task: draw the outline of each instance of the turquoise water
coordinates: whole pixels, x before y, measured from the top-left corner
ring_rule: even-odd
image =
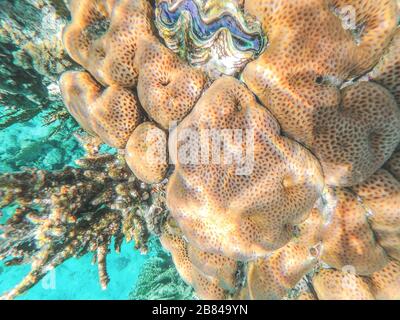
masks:
[[[88,254],[78,259],[70,259],[50,273],[34,287],[18,299],[121,299],[126,299],[135,286],[139,272],[148,258],[133,249],[134,243],[123,244],[120,255],[112,251],[107,257],[107,263],[110,282],[107,290],[103,291],[98,282],[97,265],[91,264],[92,254]],[[34,167],[51,170],[60,169],[66,165],[74,165],[74,161],[83,155],[83,151],[76,140],[70,134],[76,127],[73,121],[63,124],[64,131],[59,134],[49,136],[53,131],[57,123],[49,127],[43,126],[43,118],[40,114],[33,119],[25,123],[17,124],[0,131],[0,172],[10,172],[20,170],[24,167]],[[0,261],[0,294],[10,289],[20,281],[31,270],[29,265],[6,267]],[[2,211],[3,216],[0,222],[4,222],[13,208],[8,208]]]
[[[55,123],[49,126],[43,125],[44,120],[43,113],[41,113],[30,121],[23,123],[17,123],[7,128],[0,131],[0,172],[9,172],[21,170],[24,167],[32,167],[50,170],[62,169],[66,165],[74,165],[74,161],[83,155],[84,153],[80,147],[78,141],[71,135],[71,131],[76,129],[74,121],[68,121],[63,124],[63,131],[57,134],[51,135],[54,131],[59,123]]]
[[[51,299],[58,300],[62,299],[73,300],[89,299],[93,300],[106,299],[118,300],[127,299],[129,294],[136,284],[139,272],[148,257],[141,255],[138,251],[133,249],[132,243],[128,244],[124,243],[120,254],[113,252],[107,256],[107,263],[110,280],[107,290],[102,290],[98,281],[97,266],[91,264],[92,254],[88,254],[79,259],[70,259],[50,273],[35,286],[26,293],[16,299]],[[2,293],[17,284],[30,270],[29,266],[4,267],[0,262],[0,292]]]

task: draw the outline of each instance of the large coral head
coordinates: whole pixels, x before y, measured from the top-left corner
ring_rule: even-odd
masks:
[[[245,260],[265,255],[287,243],[293,235],[293,226],[304,221],[323,188],[323,178],[319,163],[307,150],[297,143],[281,135],[279,125],[268,111],[257,103],[253,95],[236,78],[224,77],[215,82],[204,94],[193,110],[171,134],[169,150],[172,158],[177,164],[168,186],[167,195],[168,206],[189,241],[203,250]]]

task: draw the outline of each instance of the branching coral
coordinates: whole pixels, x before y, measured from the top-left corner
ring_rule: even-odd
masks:
[[[80,256],[88,252],[95,252],[99,268],[99,278],[103,288],[107,287],[108,279],[106,264],[106,258],[112,238],[115,238],[115,249],[118,251],[124,238],[128,241],[135,240],[135,247],[143,252],[147,251],[147,240],[150,231],[154,231],[163,214],[162,186],[147,186],[133,177],[123,159],[119,156],[99,153],[96,140],[83,141],[88,155],[77,161],[79,168],[67,168],[58,172],[51,172],[35,170],[12,174],[6,174],[0,177],[1,207],[16,203],[18,208],[13,216],[1,227],[0,258],[6,260],[7,265],[31,263],[32,268],[29,274],[11,291],[4,294],[2,298],[12,298],[22,293],[37,283],[48,271],[74,256]]]

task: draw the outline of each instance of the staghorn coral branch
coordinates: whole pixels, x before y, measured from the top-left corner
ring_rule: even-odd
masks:
[[[165,209],[160,202],[164,199],[164,186],[149,186],[140,182],[132,175],[121,155],[99,154],[99,141],[95,138],[78,136],[88,154],[77,162],[78,168],[67,167],[63,170],[54,172],[32,169],[12,174],[0,175],[0,209],[10,205],[19,206],[5,224],[0,226],[0,260],[4,260],[7,266],[31,263],[31,272],[15,287],[1,296],[2,299],[12,299],[23,293],[40,281],[48,272],[72,257],[79,257],[89,252],[94,252],[98,265],[100,286],[105,290],[109,281],[106,264],[106,259],[112,239],[115,238],[115,248],[119,252],[122,241],[135,241],[135,248],[146,253],[149,232],[159,229],[154,223],[160,223],[164,219],[154,217],[165,215]]]

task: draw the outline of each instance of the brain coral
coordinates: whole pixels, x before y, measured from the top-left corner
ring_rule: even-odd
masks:
[[[400,113],[392,95],[378,84],[357,83],[348,87],[342,87],[346,80],[363,74],[376,64],[390,42],[396,30],[398,16],[395,2],[390,0],[382,2],[372,0],[356,1],[337,1],[315,0],[306,1],[276,0],[249,0],[244,3],[247,11],[257,16],[262,23],[270,42],[269,48],[255,61],[248,64],[242,75],[243,79],[248,86],[274,114],[285,132],[308,146],[320,160],[325,174],[327,184],[335,186],[350,186],[362,182],[376,170],[389,158],[395,147],[400,141]],[[346,26],[340,15],[347,10],[354,11],[355,16],[352,26]],[[387,55],[388,64],[396,61],[397,40]]]
[[[205,93],[190,113],[170,136],[170,153],[177,163],[175,170],[170,179],[167,192],[167,202],[173,216],[190,242],[206,251],[222,254],[237,259],[250,259],[265,255],[287,243],[293,235],[293,226],[304,221],[317,198],[322,190],[323,180],[319,164],[307,150],[297,143],[281,135],[279,125],[268,111],[257,103],[253,95],[239,81],[229,77],[223,77],[216,81]],[[224,146],[214,146],[216,137],[211,138],[210,131],[225,131]],[[246,137],[239,141],[233,132],[238,129],[241,135]],[[214,148],[219,148],[220,154],[219,159],[210,151]],[[254,139],[254,143],[248,143],[249,139]],[[203,146],[200,151],[195,145]],[[240,175],[242,169],[246,170]]]

